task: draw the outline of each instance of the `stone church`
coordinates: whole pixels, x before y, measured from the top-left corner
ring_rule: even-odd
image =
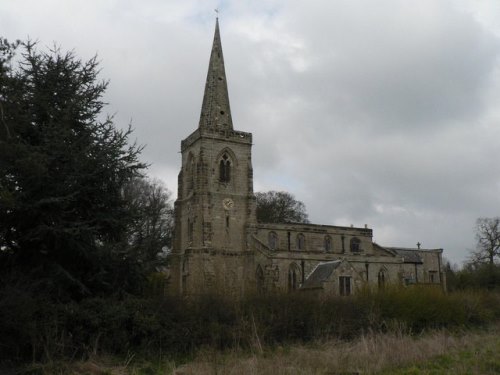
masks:
[[[207,293],[220,293],[234,295],[297,290],[304,292],[332,295],[351,295],[366,284],[381,287],[388,283],[434,285],[445,288],[441,249],[399,248],[381,246],[373,242],[373,230],[366,227],[339,226],[291,223],[275,224],[256,223],[256,201],[253,189],[252,134],[235,130],[231,114],[218,21],[217,19],[198,128],[181,142],[182,164],[178,179],[178,197],[175,203],[175,234],[170,260],[169,294],[192,296]]]

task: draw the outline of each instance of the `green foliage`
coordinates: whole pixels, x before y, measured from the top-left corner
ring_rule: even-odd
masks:
[[[457,328],[484,325],[500,319],[500,295],[491,292],[475,293],[461,292],[447,295],[435,289],[421,288],[389,288],[382,292],[364,291],[355,297],[322,299],[303,293],[252,296],[237,301],[223,296],[206,296],[197,300],[137,298],[130,297],[122,300],[106,298],[90,298],[79,302],[55,303],[21,294],[14,290],[4,290],[0,296],[0,357],[21,360],[53,360],[59,358],[84,358],[96,354],[110,354],[125,356],[135,353],[143,358],[170,357],[185,357],[205,347],[221,350],[235,348],[253,348],[257,345],[280,345],[292,342],[307,342],[335,337],[349,339],[369,330],[380,331],[396,330],[416,334],[431,328]]]
[[[497,336],[495,339],[482,342],[482,345],[476,347],[474,351],[468,350],[455,351],[437,356],[430,360],[417,363],[408,367],[403,367],[393,368],[380,372],[381,375],[408,375],[413,374],[417,375],[432,374],[490,374],[492,375],[500,373],[500,358],[498,354],[500,350],[500,337]]]
[[[95,57],[87,61],[81,61],[71,52],[63,53],[58,49],[40,53],[33,42],[22,43],[19,47],[2,41],[0,51],[0,85],[2,89],[0,97],[2,131],[0,135],[0,277],[3,283],[9,282],[21,275],[26,287],[34,293],[42,293],[56,299],[77,298],[97,293],[107,294],[121,290],[135,289],[140,267],[123,246],[132,217],[122,193],[124,186],[146,166],[139,161],[140,148],[127,142],[132,129],[123,131],[115,128],[111,118],[102,119],[102,111],[105,104],[102,99],[108,83],[98,80],[98,63]]]
[[[308,217],[304,203],[295,199],[295,198],[292,194],[285,192],[269,191],[267,192],[258,192],[255,194],[256,198],[257,208],[256,213],[258,222],[263,223],[309,223]]]
[[[446,267],[447,282],[448,290],[452,291],[459,290],[478,290],[482,289],[489,290],[500,290],[500,265],[487,263],[468,263],[463,269],[455,271],[448,267]]]

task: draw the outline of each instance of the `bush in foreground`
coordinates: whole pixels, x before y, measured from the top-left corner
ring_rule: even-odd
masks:
[[[232,348],[252,348],[294,342],[304,342],[335,337],[349,339],[368,331],[390,331],[394,326],[414,334],[432,328],[468,327],[487,324],[500,318],[500,294],[484,292],[480,293],[463,292],[446,295],[438,290],[413,288],[389,289],[382,292],[365,291],[352,298],[319,299],[302,293],[261,296],[253,296],[237,301],[219,296],[207,296],[198,300],[127,298],[120,300],[93,298],[64,304],[48,302],[28,295],[6,290],[0,291],[0,335],[3,339],[0,349],[3,359],[32,360],[51,360],[55,358],[84,358],[93,354],[125,355],[135,352],[146,357],[159,355],[175,357],[190,355],[204,346],[220,350]]]

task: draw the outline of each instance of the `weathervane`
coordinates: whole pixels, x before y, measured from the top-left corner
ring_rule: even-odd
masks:
[[[216,14],[216,18],[218,18],[219,13],[219,9],[217,8],[214,9],[214,10]]]

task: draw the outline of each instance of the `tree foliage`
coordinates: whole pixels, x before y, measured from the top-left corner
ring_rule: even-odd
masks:
[[[160,263],[164,261],[162,255],[165,255],[171,247],[173,231],[174,213],[171,201],[171,193],[166,187],[162,181],[155,179],[150,179],[143,177],[139,177],[130,181],[126,186],[124,190],[124,196],[133,215],[133,220],[128,231],[128,244],[131,248],[136,258],[147,268],[149,272],[153,272]]]
[[[477,239],[476,251],[472,253],[473,261],[482,263],[485,262],[492,265],[500,256],[500,217],[495,217],[493,218],[478,218],[476,222],[476,241]]]
[[[256,192],[257,212],[257,221],[263,223],[309,223],[308,216],[304,203],[295,199],[293,195],[287,192],[280,191],[270,191],[266,192]]]
[[[53,289],[69,291],[74,296],[127,287],[126,270],[135,267],[131,258],[125,254],[122,244],[126,241],[127,231],[133,218],[123,194],[126,184],[141,173],[145,166],[139,159],[141,148],[134,144],[129,144],[130,127],[126,130],[118,130],[110,117],[103,118],[102,111],[105,105],[102,98],[108,83],[98,79],[98,61],[95,57],[87,61],[80,61],[73,52],[62,53],[58,48],[41,53],[34,43],[28,41],[18,47],[3,40],[0,45],[0,97],[2,129],[0,143],[0,262],[4,272],[22,266],[36,278],[45,281],[40,289]]]

